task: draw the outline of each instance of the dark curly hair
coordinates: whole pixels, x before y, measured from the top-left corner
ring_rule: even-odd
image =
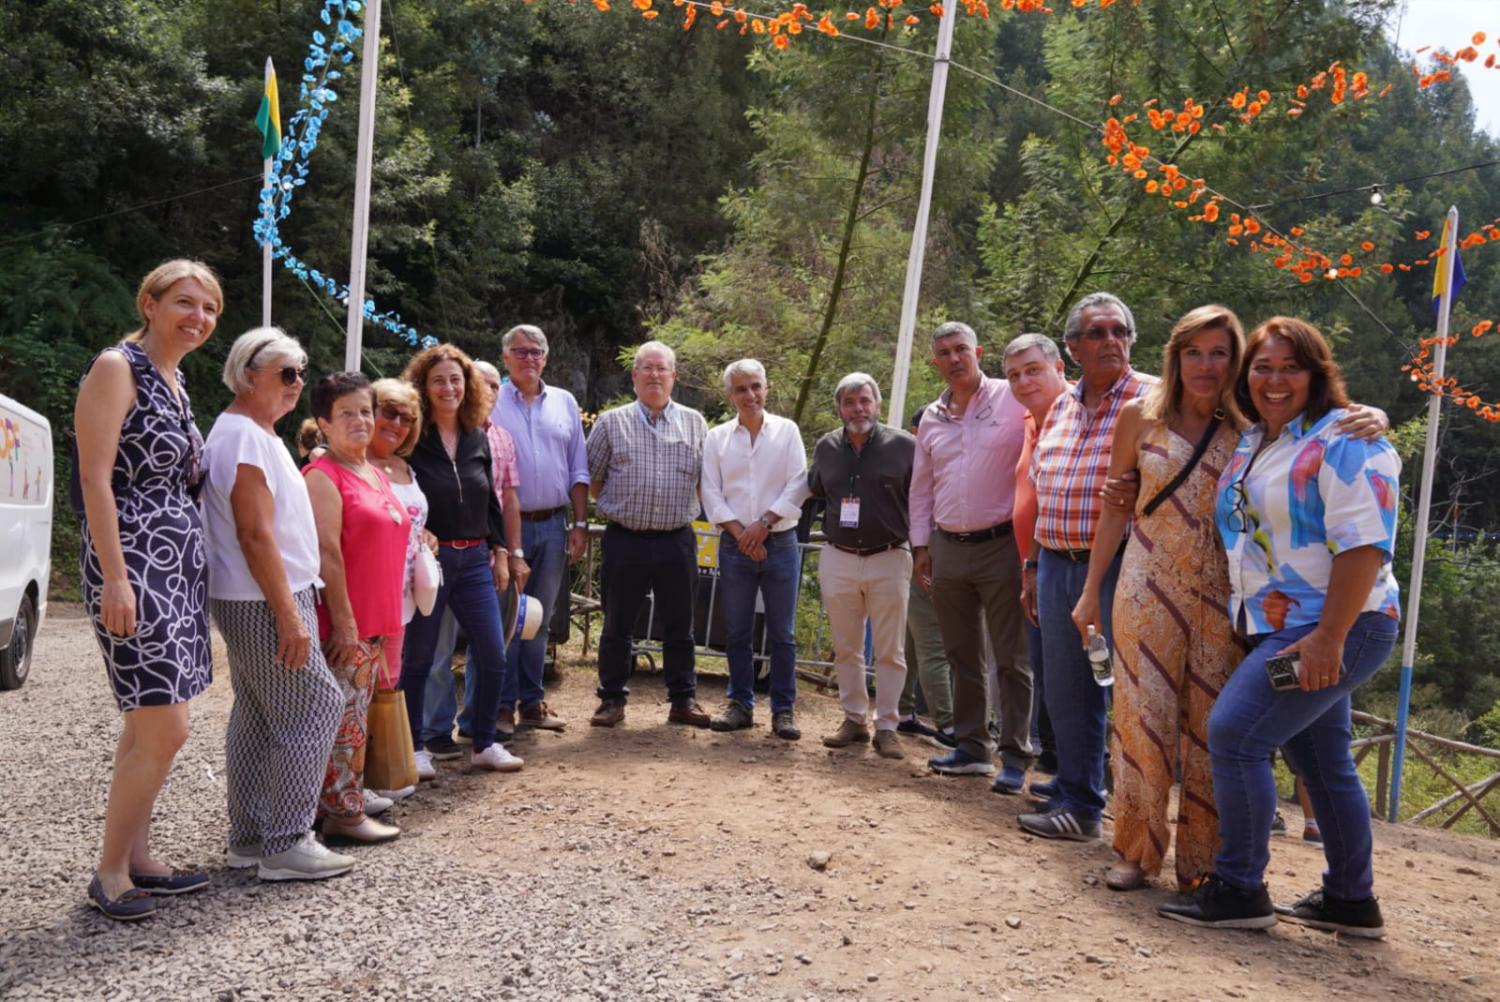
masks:
[[[418,391],[424,423],[431,420],[431,406],[426,386],[426,381],[431,368],[440,362],[449,361],[457,363],[462,371],[464,380],[464,397],[458,413],[459,424],[465,432],[480,428],[489,417],[493,402],[489,386],[480,376],[471,358],[459,348],[450,344],[439,344],[420,352],[411,359],[401,376]]]
[[[340,398],[361,391],[369,393],[373,407],[374,396],[370,389],[370,380],[361,372],[335,372],[325,376],[314,386],[311,396],[311,407],[314,418],[326,421],[331,420],[333,404]]]

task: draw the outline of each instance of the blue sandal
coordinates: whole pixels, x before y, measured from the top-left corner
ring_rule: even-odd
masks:
[[[88,896],[90,903],[107,917],[117,921],[137,921],[151,916],[156,911],[156,905],[149,893],[139,888],[130,888],[114,899],[107,897],[98,878],[94,877],[88,888]]]
[[[131,879],[137,888],[154,896],[186,894],[205,889],[209,886],[210,880],[208,874],[195,872],[179,873],[174,871],[172,874],[160,876],[137,874],[131,874]]]

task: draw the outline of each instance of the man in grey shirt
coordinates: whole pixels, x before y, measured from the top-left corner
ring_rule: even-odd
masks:
[[[590,721],[593,726],[612,727],[623,720],[632,665],[633,628],[650,592],[654,596],[654,615],[663,628],[663,668],[671,704],[668,722],[707,728],[711,718],[697,703],[693,634],[694,596],[697,576],[696,541],[690,524],[700,511],[699,486],[707,424],[701,413],[670,400],[676,377],[674,350],[661,342],[649,341],[636,350],[632,375],[637,401],[599,415],[587,441],[590,492],[597,502],[597,513],[608,522],[602,544],[601,595],[604,619],[598,657],[600,704]]]

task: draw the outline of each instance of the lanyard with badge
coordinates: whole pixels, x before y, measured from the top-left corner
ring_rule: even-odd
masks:
[[[855,529],[859,528],[860,510],[860,499],[856,492],[860,476],[859,466],[862,462],[862,454],[855,452],[855,464],[849,476],[848,493],[840,500],[839,523],[842,528]]]

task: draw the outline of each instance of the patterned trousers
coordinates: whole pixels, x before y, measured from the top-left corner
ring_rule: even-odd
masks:
[[[249,852],[259,843],[263,855],[274,855],[290,848],[311,829],[345,699],[317,644],[312,644],[307,662],[301,669],[291,670],[276,661],[277,634],[274,614],[266,602],[210,599],[210,611],[226,643],[234,700],[226,737],[226,762],[230,848]],[[309,634],[316,637],[318,630],[312,589],[308,588],[293,597]]]
[[[383,662],[380,639],[365,641],[371,650],[371,656],[347,667],[330,667],[331,673],[343,693],[343,710],[325,774],[319,808],[322,813],[342,820],[355,820],[364,814],[363,781],[368,733],[368,717],[377,669]]]

